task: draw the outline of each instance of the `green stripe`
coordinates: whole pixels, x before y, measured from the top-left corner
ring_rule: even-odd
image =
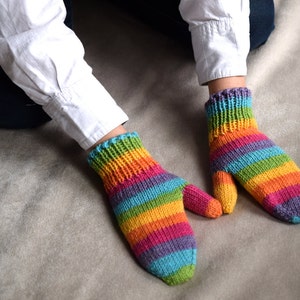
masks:
[[[212,130],[218,128],[223,125],[226,124],[233,122],[233,121],[248,120],[253,118],[252,108],[248,107],[237,107],[233,109],[227,109],[223,111],[221,111],[216,114],[212,116],[208,119],[208,126],[209,130]]]
[[[111,145],[107,148],[103,149],[102,150],[100,146],[98,152],[89,162],[91,167],[96,170],[103,169],[107,164],[130,151],[131,151],[139,149],[143,149],[143,145],[138,137],[131,137],[123,140],[121,140]]]
[[[180,284],[185,282],[191,279],[195,271],[195,265],[193,264],[189,265],[188,265],[181,268],[176,272],[168,276],[162,277],[162,280],[171,286]]]
[[[117,142],[117,143],[110,145],[109,148],[100,150],[101,160],[101,166],[105,166],[107,164],[112,160],[116,159],[130,151],[138,149],[143,148],[143,146],[140,141],[141,140],[137,137],[130,137],[129,139],[125,139]]]
[[[180,186],[172,191],[172,192],[165,193],[160,195],[152,200],[138,206],[134,206],[133,208],[126,211],[117,216],[117,217],[119,224],[121,224],[127,221],[132,218],[137,216],[147,211],[163,205],[169,203],[174,202],[174,198],[176,200],[178,200],[182,198],[181,190],[182,192],[182,186]]]
[[[262,160],[251,165],[243,169],[237,173],[235,174],[239,180],[241,184],[245,184],[247,181],[260,174],[272,169],[276,168],[285,163],[291,161],[290,157],[286,154],[282,154],[282,155],[273,156],[267,159]]]

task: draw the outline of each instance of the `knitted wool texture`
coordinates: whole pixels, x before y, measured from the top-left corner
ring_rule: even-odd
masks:
[[[183,198],[185,199],[187,207],[198,214],[210,217],[217,217],[223,212],[219,202],[194,186],[189,184],[184,180],[163,170],[159,164],[155,161],[145,149],[136,133],[126,133],[110,140],[98,146],[89,154],[88,161],[91,166],[102,178],[111,205],[115,214],[119,225],[139,263],[149,272],[158,277],[170,285],[180,284],[190,279],[193,275],[196,263],[196,244],[192,229],[188,222],[183,205]]]
[[[257,129],[257,125],[252,112],[252,103],[251,92],[246,88],[239,88],[237,89],[225,90],[211,96],[209,100],[206,104],[206,112],[208,121],[210,153],[210,160],[214,189],[214,196],[221,201],[224,213],[231,213],[235,206],[237,198],[237,192],[233,177],[237,179],[244,188],[262,205],[265,210],[275,217],[283,221],[294,223],[300,223],[300,170],[296,165],[284,151],[273,143],[271,140]]]

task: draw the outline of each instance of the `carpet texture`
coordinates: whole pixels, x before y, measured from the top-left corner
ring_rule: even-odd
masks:
[[[240,185],[237,204],[233,213],[214,220],[187,213],[198,246],[197,265],[193,279],[182,285],[170,287],[145,271],[138,265],[117,225],[100,180],[96,173],[87,165],[85,153],[51,121],[36,130],[0,130],[0,299],[69,299],[150,300],[154,299],[175,300],[280,299],[291,300],[300,298],[300,225],[289,225],[271,217]],[[137,131],[147,149],[163,168],[212,194],[212,184],[209,174],[208,134],[204,109],[204,104],[208,99],[207,89],[198,85],[193,56],[189,48],[142,23],[126,12],[106,1],[81,1],[74,1],[74,14],[75,30],[86,48],[86,59],[93,68],[94,73],[130,117],[126,127],[129,131]],[[276,28],[266,44],[249,55],[248,63],[249,67],[248,85],[253,95],[253,109],[259,128],[300,165],[300,84],[300,38],[299,0],[276,0]]]

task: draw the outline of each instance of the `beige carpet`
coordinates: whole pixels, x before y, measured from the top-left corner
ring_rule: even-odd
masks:
[[[87,165],[84,154],[78,146],[56,127],[53,121],[38,129],[16,131],[0,130],[0,299],[53,299],[150,300],[154,299],[175,300],[211,300],[220,299],[291,300],[300,299],[300,225],[287,225],[269,216],[241,187],[237,206],[233,214],[214,220],[210,220],[188,213],[198,244],[198,263],[194,279],[181,286],[169,287],[143,270],[133,258],[124,239],[117,228],[99,178]],[[154,157],[168,170],[211,192],[211,182],[209,177],[207,131],[203,106],[208,96],[206,88],[198,86],[192,54],[177,42],[140,23],[129,15],[103,1],[89,1],[75,0],[75,29],[85,45],[87,61],[92,65],[95,74],[118,102],[131,117],[126,129],[138,131],[145,145]],[[276,0],[276,29],[266,45],[249,55],[249,72],[248,83],[254,94],[254,109],[260,128],[280,146],[300,165],[300,83],[300,21],[299,16],[300,4],[298,0]]]

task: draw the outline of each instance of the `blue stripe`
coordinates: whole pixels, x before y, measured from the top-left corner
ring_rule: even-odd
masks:
[[[157,260],[152,263],[147,269],[149,271],[157,276],[161,278],[164,277],[170,276],[171,274],[175,273],[180,269],[185,266],[192,265],[196,265],[196,256],[197,250],[195,249],[187,249],[189,250],[184,250],[176,252],[173,253]]]
[[[175,252],[176,251],[180,251],[190,249],[195,249],[196,247],[196,243],[194,237],[190,235],[185,235],[187,236],[179,237],[181,238],[172,239],[161,244],[156,245],[140,255],[138,258],[142,265],[147,266],[154,262],[156,260],[163,258],[163,257]]]
[[[296,196],[296,197],[291,198],[284,202],[280,204],[276,205],[273,212],[276,217],[281,220],[289,222],[296,224],[300,223],[300,196]],[[295,189],[299,188],[299,186],[296,186]]]
[[[210,105],[206,107],[206,113],[209,118],[210,118],[223,112],[227,111],[227,112],[231,111],[235,111],[242,108],[252,108],[251,101],[251,97],[247,97],[242,99],[237,98],[233,98],[229,99],[225,102],[226,101],[217,102],[217,107],[216,109],[216,104],[214,105]]]
[[[128,132],[123,134],[108,140],[96,146],[89,154],[87,160],[89,164],[93,164],[93,161],[98,158],[99,154],[99,153],[103,152],[104,149],[108,149],[110,147],[114,144],[116,144],[120,141],[122,141],[126,139],[135,138],[139,138],[137,132]],[[139,145],[142,146],[140,141],[139,140]]]
[[[146,203],[164,194],[166,194],[172,192],[181,186],[182,186],[187,182],[181,178],[177,177],[172,180],[168,181],[167,184],[164,182],[161,184],[159,184],[147,189],[143,189],[139,192],[135,193],[135,195],[129,198],[125,198],[128,196],[125,194],[123,194],[123,197],[125,197],[124,201],[122,202],[113,209],[115,214],[117,216],[133,208]],[[135,189],[135,185],[131,188]]]
[[[225,167],[225,171],[235,174],[247,167],[260,161],[267,159],[271,157],[278,156],[286,153],[279,147],[275,146],[273,147],[250,152],[240,157]]]
[[[110,199],[110,202],[113,208],[117,206],[122,202],[124,201],[124,196],[125,194],[127,199],[128,198],[134,197],[137,193],[140,193],[152,187],[166,182],[174,179],[178,177],[170,173],[166,172],[162,173],[144,180],[142,182],[134,183],[126,188],[122,188],[121,194],[121,198],[119,194],[119,193],[114,194]]]
[[[299,224],[300,222],[300,217],[296,216],[298,217],[294,217],[291,219],[291,223],[295,224]]]
[[[267,148],[269,149],[275,146],[276,146],[271,140],[267,139],[262,139],[264,140],[260,140],[249,143],[241,147],[238,146],[238,140],[234,149],[222,155],[217,159],[214,160],[211,164],[211,170],[213,173],[218,171],[221,170],[227,169],[230,164],[232,163],[233,159],[236,160],[244,156],[249,153],[252,153],[261,149],[265,149]],[[219,149],[218,151],[223,151],[221,150],[226,149],[227,143],[226,145]]]

